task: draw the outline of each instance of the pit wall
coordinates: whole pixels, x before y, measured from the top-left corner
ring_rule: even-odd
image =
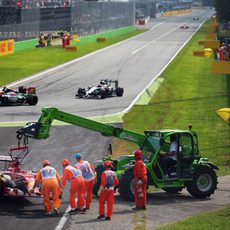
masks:
[[[161,14],[161,16],[169,16],[180,15],[189,14],[193,11],[190,9],[181,9],[179,10],[174,10],[168,11],[164,13]]]
[[[77,38],[79,39],[73,40],[71,41],[71,45],[75,46],[79,46],[91,43],[96,42],[98,37],[102,37],[106,39],[112,38],[117,36],[131,32],[135,30],[136,29],[135,26],[131,26],[127,27],[121,28],[114,30],[96,34],[90,36],[82,37]],[[32,40],[27,40],[23,41],[15,42],[14,48],[14,52],[16,52],[28,49],[34,48],[38,43],[38,39],[30,39]],[[80,40],[80,42],[78,41],[77,43],[77,40]]]

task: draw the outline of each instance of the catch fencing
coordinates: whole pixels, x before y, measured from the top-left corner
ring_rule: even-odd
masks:
[[[67,31],[71,34],[77,34],[81,37],[125,27],[134,25],[137,14],[146,17],[155,17],[156,9],[156,4],[155,0],[141,1],[140,0],[127,2],[108,2],[86,1],[74,0],[70,1],[66,0],[51,0],[47,1],[39,0],[0,0],[0,40],[13,39],[16,41],[38,38],[41,32],[54,32]],[[21,4],[17,5],[19,1]]]
[[[18,9],[14,7],[0,7],[0,40],[10,39],[14,39],[17,41],[21,40],[25,40],[33,38],[38,37],[40,27],[40,23],[39,19],[40,17],[40,13],[39,9],[35,9],[37,8],[26,10],[28,9]]]
[[[10,5],[3,4],[3,0],[0,0],[0,40],[13,39],[16,41],[26,40],[36,38],[38,38],[41,32],[57,32],[61,30],[67,31],[71,34],[77,34],[80,36],[85,36],[129,26],[134,25],[135,21],[135,2],[89,2],[73,0],[70,5],[62,4],[56,5],[37,5],[35,1],[31,1],[31,5],[26,5],[23,0],[21,8],[16,5],[16,1]]]
[[[192,2],[190,1],[183,1],[185,2],[176,0],[174,1],[170,1],[164,0],[166,1],[159,1],[157,4],[157,12],[159,13],[163,13],[168,11],[179,10],[187,10],[192,8]]]
[[[85,36],[103,32],[106,31],[129,26],[135,24],[134,15],[134,3],[126,2],[76,2],[72,4],[71,13],[71,32],[79,35],[80,36]]]

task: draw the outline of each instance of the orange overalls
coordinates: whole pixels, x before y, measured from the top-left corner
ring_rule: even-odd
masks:
[[[95,171],[93,165],[92,165],[87,161],[80,160],[74,167],[81,170],[84,181],[85,187],[84,195],[86,196],[86,208],[88,209],[90,208],[90,204],[92,200],[93,193],[92,192],[95,180]]]
[[[143,209],[141,208],[146,208],[146,198],[147,180],[147,171],[146,167],[144,163],[141,159],[136,159],[134,167],[134,196],[137,209],[138,208]],[[138,186],[141,186],[142,193],[140,195],[140,192],[138,190]],[[140,185],[138,185],[138,179],[141,179],[142,184]]]
[[[101,176],[101,185],[103,188],[99,198],[99,214],[100,216],[104,215],[105,211],[105,202],[107,202],[107,217],[111,217],[112,213],[113,213],[114,195],[114,187],[116,187],[117,186],[119,182],[115,172],[110,169],[105,169],[107,170],[103,172]]]
[[[219,57],[220,55],[219,59],[220,61],[224,61],[225,59],[225,51],[223,47],[219,48]]]
[[[62,48],[65,48],[66,46],[67,35],[65,33],[62,37]]]
[[[68,165],[68,166],[64,168],[63,172],[62,183],[63,186],[67,186],[66,185],[67,180],[70,181],[70,205],[72,209],[76,208],[76,205],[75,198],[77,192],[78,199],[77,203],[77,207],[81,209],[84,208],[85,208],[85,201],[83,193],[84,193],[84,180],[82,176],[82,174],[80,170],[75,168],[72,166]]]
[[[52,208],[50,200],[50,193],[52,193],[53,205],[54,208],[59,208],[61,203],[59,198],[59,194],[60,188],[59,189],[60,177],[59,175],[54,168],[49,166],[45,166],[44,168],[39,171],[36,177],[36,183],[42,182],[41,194],[44,196],[44,200],[43,202],[44,206],[48,212],[52,212]]]

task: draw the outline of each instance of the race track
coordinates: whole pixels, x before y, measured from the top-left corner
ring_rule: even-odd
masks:
[[[195,11],[195,13],[183,16],[167,17],[158,17],[150,21],[147,25],[149,31],[143,34],[113,46],[89,55],[69,63],[30,77],[26,80],[21,81],[17,84],[10,84],[14,86],[24,85],[37,87],[37,92],[39,99],[39,103],[35,106],[8,106],[0,108],[1,112],[0,121],[26,121],[35,120],[38,118],[43,107],[56,107],[64,111],[88,117],[105,115],[120,112],[127,108],[132,102],[162,69],[197,29],[201,23],[211,15],[211,11],[205,14],[201,11]],[[98,83],[102,79],[108,79],[119,80],[120,86],[124,87],[124,93],[123,97],[108,98],[104,100],[94,100],[76,99],[75,95],[79,87],[87,87]],[[180,25],[188,25],[190,29],[180,29]],[[198,21],[193,20],[194,17],[200,17]]]
[[[56,107],[65,111],[88,117],[105,115],[120,112],[127,108],[134,100],[170,60],[197,29],[201,23],[214,12],[204,11],[196,11],[189,15],[169,17],[158,17],[150,21],[147,26],[151,30],[141,35],[59,67],[30,77],[15,85],[32,85],[37,87],[39,102],[36,106],[8,106],[0,107],[1,114],[0,122],[25,121],[37,120],[43,107]],[[68,221],[65,224],[63,229],[130,229],[134,226],[142,226],[146,229],[152,229],[160,224],[180,219],[192,214],[219,207],[229,202],[229,184],[221,183],[219,189],[211,199],[195,200],[185,191],[180,195],[169,196],[163,192],[148,195],[148,209],[146,213],[136,214],[131,211],[132,203],[124,202],[117,195],[115,203],[115,209],[112,221],[107,225],[96,220],[98,209],[98,201],[94,198],[91,210],[86,215],[67,217]],[[108,146],[112,139],[76,126],[56,126],[52,128],[50,139],[43,140],[32,140],[28,143],[31,149],[29,156],[25,159],[23,167],[32,170],[39,170],[42,159],[49,159],[51,164],[62,174],[61,159],[67,158],[74,162],[73,156],[77,152],[81,152],[84,158],[92,162],[106,155]],[[59,229],[59,222],[68,205],[68,189],[66,189],[60,217],[45,217],[41,199],[21,199],[0,201],[0,221],[2,230],[18,230]],[[119,98],[110,98],[102,100],[94,100],[74,99],[77,88],[95,84],[102,78],[117,79],[125,91],[124,96]],[[6,153],[9,147],[13,147],[17,144],[15,136],[16,127],[0,127],[0,155]],[[183,30],[178,27],[184,24],[189,25],[189,29]],[[194,21],[193,17],[199,17],[200,21]]]

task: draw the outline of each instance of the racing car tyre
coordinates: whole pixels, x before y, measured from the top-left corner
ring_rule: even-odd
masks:
[[[124,90],[123,88],[119,87],[117,88],[116,89],[116,96],[119,97],[123,96]]]
[[[101,95],[101,99],[105,99],[107,95],[106,91],[105,90],[101,90],[100,95]]]
[[[2,105],[9,105],[9,102],[7,97],[1,97],[1,101]]]
[[[79,96],[77,97],[81,98],[86,94],[86,90],[83,88],[79,88],[77,92],[76,97]]]
[[[38,97],[35,95],[28,95],[27,99],[27,103],[30,105],[36,105],[38,102]]]
[[[0,198],[3,197],[3,183],[0,179]]]

